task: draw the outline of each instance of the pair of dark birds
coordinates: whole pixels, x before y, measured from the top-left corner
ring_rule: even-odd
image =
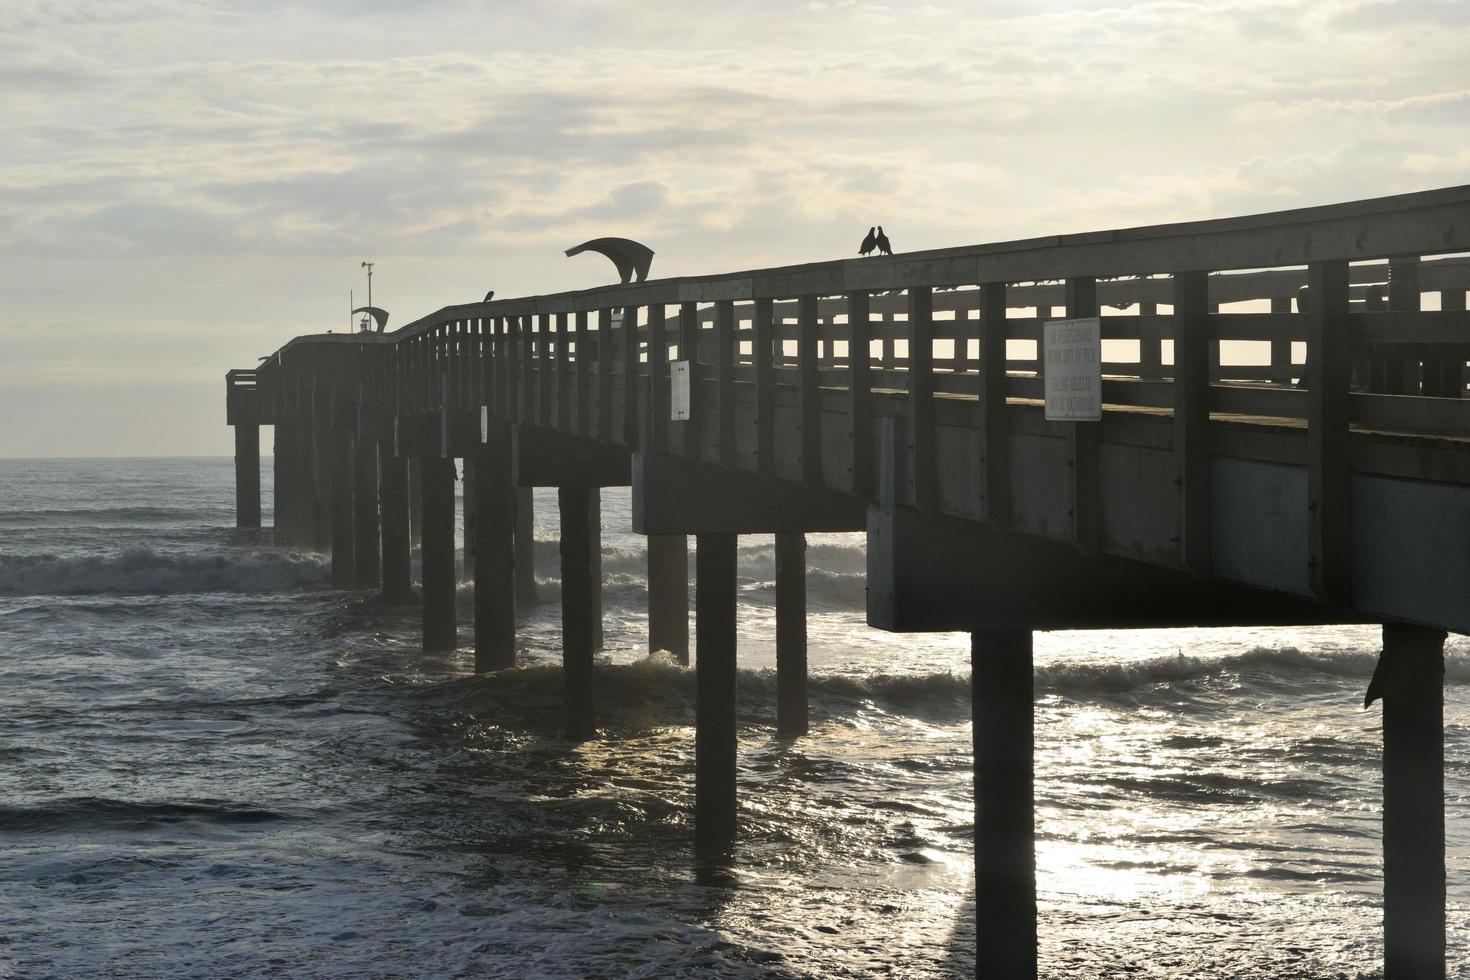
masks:
[[[889,239],[883,231],[882,226],[876,226],[875,228],[871,227],[860,248],[859,254],[866,257],[876,249],[883,255],[892,255],[891,245]]]

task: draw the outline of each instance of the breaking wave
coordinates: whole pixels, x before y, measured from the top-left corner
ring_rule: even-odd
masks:
[[[0,595],[89,595],[115,593],[171,594],[212,592],[257,593],[293,589],[323,581],[328,575],[328,564],[320,556],[274,551],[260,551],[243,554],[215,555],[164,553],[143,546],[108,555],[75,557],[0,554]]]

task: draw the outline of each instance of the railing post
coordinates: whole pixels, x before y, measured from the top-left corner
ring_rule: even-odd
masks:
[[[1209,576],[1212,566],[1210,530],[1211,526],[1209,418],[1209,327],[1207,294],[1208,274],[1198,270],[1174,275],[1174,410],[1173,443],[1181,495],[1180,560],[1184,567],[1198,576]]]
[[[1092,555],[1101,549],[1101,506],[1098,422],[1070,422],[1065,424],[1070,445],[1073,483],[1073,543],[1083,554]],[[1093,277],[1070,277],[1065,282],[1067,318],[1095,317],[1099,315],[1096,281]]]
[[[870,305],[870,294],[863,289],[847,293],[849,336],[849,388],[854,492],[861,496],[871,497],[875,490],[875,472],[873,446],[871,376],[871,345],[872,335]]]
[[[575,311],[575,345],[574,380],[576,411],[576,434],[586,437],[590,435],[590,399],[588,390],[592,371],[589,320],[589,313],[583,310]]]
[[[990,526],[1000,529],[1008,527],[1011,521],[1009,477],[1009,443],[1007,413],[1007,285],[1003,282],[986,282],[980,286],[979,359],[980,386],[979,397],[980,460],[983,476],[981,484],[982,512]]]
[[[621,335],[622,371],[622,417],[623,442],[630,449],[636,449],[638,445],[638,418],[640,345],[638,329],[639,306],[624,307]]]
[[[1422,308],[1418,274],[1419,256],[1410,255],[1391,258],[1389,263],[1388,306],[1391,311],[1416,312]],[[1421,390],[1420,364],[1417,353],[1410,355],[1409,350],[1418,350],[1404,345],[1382,345],[1386,352],[1385,363],[1386,384],[1384,393],[1402,395],[1418,395]]]
[[[1351,345],[1348,328],[1348,265],[1343,259],[1312,263],[1309,267],[1310,304],[1306,319],[1307,340],[1308,436],[1308,509],[1309,581],[1314,592],[1325,600],[1346,604],[1349,600],[1350,514],[1350,471],[1348,448],[1350,417],[1349,385]]]
[[[607,442],[612,440],[612,371],[616,352],[614,348],[615,340],[613,328],[614,309],[606,308],[599,311],[596,347],[597,351],[597,418],[596,433],[599,440]]]
[[[1464,398],[1466,391],[1466,364],[1470,359],[1470,350],[1463,346],[1455,346],[1448,360],[1443,381],[1443,397]],[[1463,289],[1448,289],[1440,291],[1442,311],[1465,311],[1467,304],[1467,291]]]
[[[656,452],[665,452],[667,448],[668,427],[671,413],[671,395],[668,362],[668,341],[664,305],[660,303],[648,306],[648,331],[649,425],[648,430],[649,448]]]
[[[804,295],[798,298],[798,335],[797,346],[803,482],[811,488],[820,485],[822,473],[821,459],[820,398],[817,343],[818,339],[818,296]]]
[[[1292,363],[1292,342],[1289,333],[1282,336],[1273,336],[1270,342],[1271,383],[1281,385],[1291,385]],[[1290,314],[1292,310],[1292,301],[1290,296],[1273,296],[1270,301],[1270,311],[1274,314]]]
[[[733,300],[721,300],[716,305],[715,344],[718,432],[718,459],[722,466],[733,466],[735,459],[735,409],[734,386],[735,364],[735,312]]]
[[[1162,338],[1143,336],[1140,330],[1140,378],[1149,381],[1158,381],[1163,379],[1162,346]],[[1157,303],[1150,300],[1139,300],[1139,316],[1152,318],[1157,316]]]
[[[684,302],[680,304],[678,346],[680,360],[686,361],[689,366],[690,398],[690,419],[682,424],[684,439],[684,454],[692,458],[698,459],[701,451],[700,440],[700,427],[702,423],[700,412],[700,379],[698,345],[699,336],[698,308],[696,302]]]
[[[933,306],[931,287],[910,286],[907,292],[908,312],[908,379],[910,451],[912,455],[913,500],[915,508],[922,512],[935,510],[936,504],[936,462],[934,449]]]
[[[571,387],[571,367],[569,359],[569,315],[565,312],[556,314],[555,356],[556,391],[555,400],[556,429],[566,432],[570,427],[571,423],[574,392]]]
[[[775,404],[775,350],[774,301],[770,298],[759,298],[754,301],[752,333],[752,356],[755,380],[757,415],[757,471],[769,476],[774,472],[775,450],[775,426],[774,422]]]

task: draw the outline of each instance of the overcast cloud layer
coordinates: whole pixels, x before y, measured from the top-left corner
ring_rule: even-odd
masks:
[[[642,2],[475,2],[226,4],[195,0],[45,3],[10,0],[0,12],[0,455],[227,453],[221,378],[301,332],[345,327],[348,288],[362,289],[359,259],[376,258],[375,297],[400,324],[451,302],[580,287],[607,281],[609,269],[594,257],[565,260],[559,250],[598,234],[630,235],[656,249],[655,275],[713,272],[849,255],[869,225],[882,222],[900,250],[1245,213],[1470,182],[1470,4],[1456,0],[1323,0],[1309,3],[1056,0],[978,4]]]

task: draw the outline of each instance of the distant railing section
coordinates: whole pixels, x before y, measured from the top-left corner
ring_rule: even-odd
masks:
[[[276,411],[298,411],[314,390],[394,415],[486,406],[509,419],[635,442],[640,410],[666,408],[668,362],[692,357],[698,382],[733,400],[733,386],[753,386],[758,403],[777,388],[793,388],[814,405],[817,390],[847,390],[857,412],[871,393],[903,392],[920,416],[935,397],[1033,401],[1042,397],[1041,325],[1049,316],[1103,316],[1105,404],[1115,409],[1177,409],[1181,348],[1205,365],[1204,411],[1252,418],[1302,420],[1312,415],[1308,364],[1315,349],[1329,349],[1326,383],[1343,396],[1350,425],[1426,435],[1470,435],[1470,399],[1464,399],[1470,350],[1470,257],[1423,258],[1470,247],[1470,188],[1452,189],[1300,212],[777,269],[449,307],[390,334],[343,334],[297,338],[252,373]],[[1439,293],[1439,311],[1419,311],[1423,294]],[[644,407],[627,378],[644,378]]]

